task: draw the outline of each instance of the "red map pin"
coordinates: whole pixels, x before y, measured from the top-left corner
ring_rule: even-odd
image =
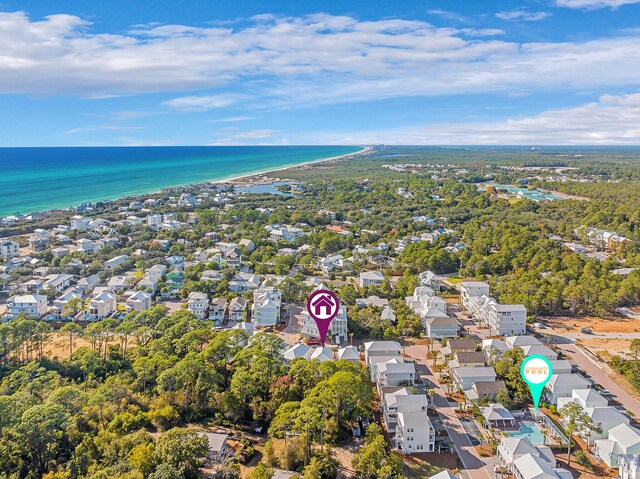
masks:
[[[324,348],[327,333],[331,322],[338,314],[340,309],[340,301],[336,294],[327,290],[315,290],[309,297],[307,303],[307,311],[310,316],[316,323],[320,336]]]

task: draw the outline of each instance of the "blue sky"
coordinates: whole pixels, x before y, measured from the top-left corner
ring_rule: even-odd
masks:
[[[640,0],[431,1],[247,1],[237,2],[178,0],[55,1],[0,2],[0,109],[0,146],[306,144],[640,144]]]

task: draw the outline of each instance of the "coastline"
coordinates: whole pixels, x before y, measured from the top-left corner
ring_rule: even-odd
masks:
[[[266,174],[298,168],[307,168],[317,164],[337,161],[359,156],[367,153],[373,149],[371,146],[363,146],[360,150],[343,155],[307,161],[302,163],[288,165],[276,168],[269,168],[262,170],[227,178],[186,183],[180,183],[147,192],[134,193],[100,200],[88,201],[85,203],[77,203],[66,207],[34,210],[27,213],[20,213],[24,216],[33,215],[40,215],[49,216],[61,212],[68,212],[85,204],[108,203],[128,199],[133,199],[158,195],[173,189],[185,188],[194,188],[203,187],[207,185],[231,184],[235,187],[246,187],[261,184],[269,184],[279,180],[276,178],[266,178]]]
[[[203,184],[218,184],[231,183],[238,187],[251,186],[257,184],[252,182],[246,181],[253,178],[264,177],[265,174],[271,173],[299,168],[312,166],[321,163],[326,163],[345,159],[362,155],[373,150],[371,146],[366,146],[356,152],[338,156],[316,160],[312,160],[307,162],[262,171],[221,180],[214,180],[195,184],[181,185],[174,185],[173,187],[180,187],[197,186]],[[286,179],[269,178],[269,180],[259,184],[269,184],[279,180],[283,181]],[[245,180],[245,183],[237,183],[241,180]]]

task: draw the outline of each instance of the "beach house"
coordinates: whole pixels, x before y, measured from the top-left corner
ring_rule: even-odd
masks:
[[[10,259],[19,256],[19,243],[9,240],[0,240],[0,256],[4,259]]]
[[[190,292],[188,298],[187,305],[187,309],[195,315],[198,319],[203,320],[207,318],[208,312],[208,307],[209,303],[207,294],[202,292]]]
[[[223,322],[225,318],[227,306],[227,299],[223,297],[217,297],[211,299],[209,307],[209,320],[219,323]]]
[[[337,345],[347,341],[348,337],[347,312],[347,308],[344,304],[340,304],[337,315],[330,323],[327,334],[327,338]],[[302,312],[300,324],[300,332],[303,337],[308,338],[320,338],[320,334],[316,323],[305,308]],[[313,291],[329,290],[324,284],[320,284]]]
[[[7,303],[10,317],[14,319],[21,314],[23,314],[34,319],[39,319],[45,315],[47,308],[47,297],[43,295],[33,294],[29,295],[21,295],[10,297]]]
[[[135,311],[145,311],[151,307],[151,295],[145,292],[141,291],[137,291],[130,296],[126,301],[126,308],[128,312]]]
[[[371,272],[364,272],[360,273],[359,280],[359,285],[362,289],[364,287],[381,286],[384,281],[384,275],[379,271],[373,271]]]
[[[103,291],[92,298],[89,303],[88,312],[89,319],[92,321],[99,321],[113,314],[116,310],[116,299],[115,295],[107,291]]]
[[[396,397],[397,409],[397,424],[395,430],[395,436],[392,440],[396,448],[406,454],[411,454],[425,452],[433,452],[435,447],[435,430],[427,414],[428,407],[427,396],[419,394],[411,394],[409,395],[400,395]]]
[[[241,322],[245,320],[246,316],[246,312],[247,302],[244,298],[240,297],[235,297],[229,302],[228,315],[230,322]]]
[[[618,467],[618,458],[622,455],[634,455],[640,453],[640,430],[627,424],[621,424],[608,431],[607,439],[599,439],[595,441],[593,452],[595,456],[604,462],[608,467],[613,468]]]
[[[461,391],[469,390],[476,382],[491,382],[496,380],[496,373],[493,367],[477,367],[465,368],[461,367],[452,369],[452,377],[455,388]]]
[[[264,327],[274,327],[280,319],[281,300],[282,292],[272,287],[263,287],[253,292],[252,320],[257,328]]]

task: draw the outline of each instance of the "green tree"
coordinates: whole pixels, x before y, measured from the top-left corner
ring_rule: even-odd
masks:
[[[559,414],[562,419],[566,431],[568,436],[567,455],[567,466],[570,466],[572,435],[576,433],[579,434],[590,434],[591,432],[600,433],[602,432],[602,428],[593,423],[592,419],[587,415],[580,404],[571,402],[566,404],[559,410]]]
[[[181,428],[174,428],[161,435],[156,444],[156,453],[158,458],[161,463],[166,464],[181,472],[184,477],[188,479],[197,477],[199,469],[208,453],[208,441],[206,437],[198,435],[195,431]]]

